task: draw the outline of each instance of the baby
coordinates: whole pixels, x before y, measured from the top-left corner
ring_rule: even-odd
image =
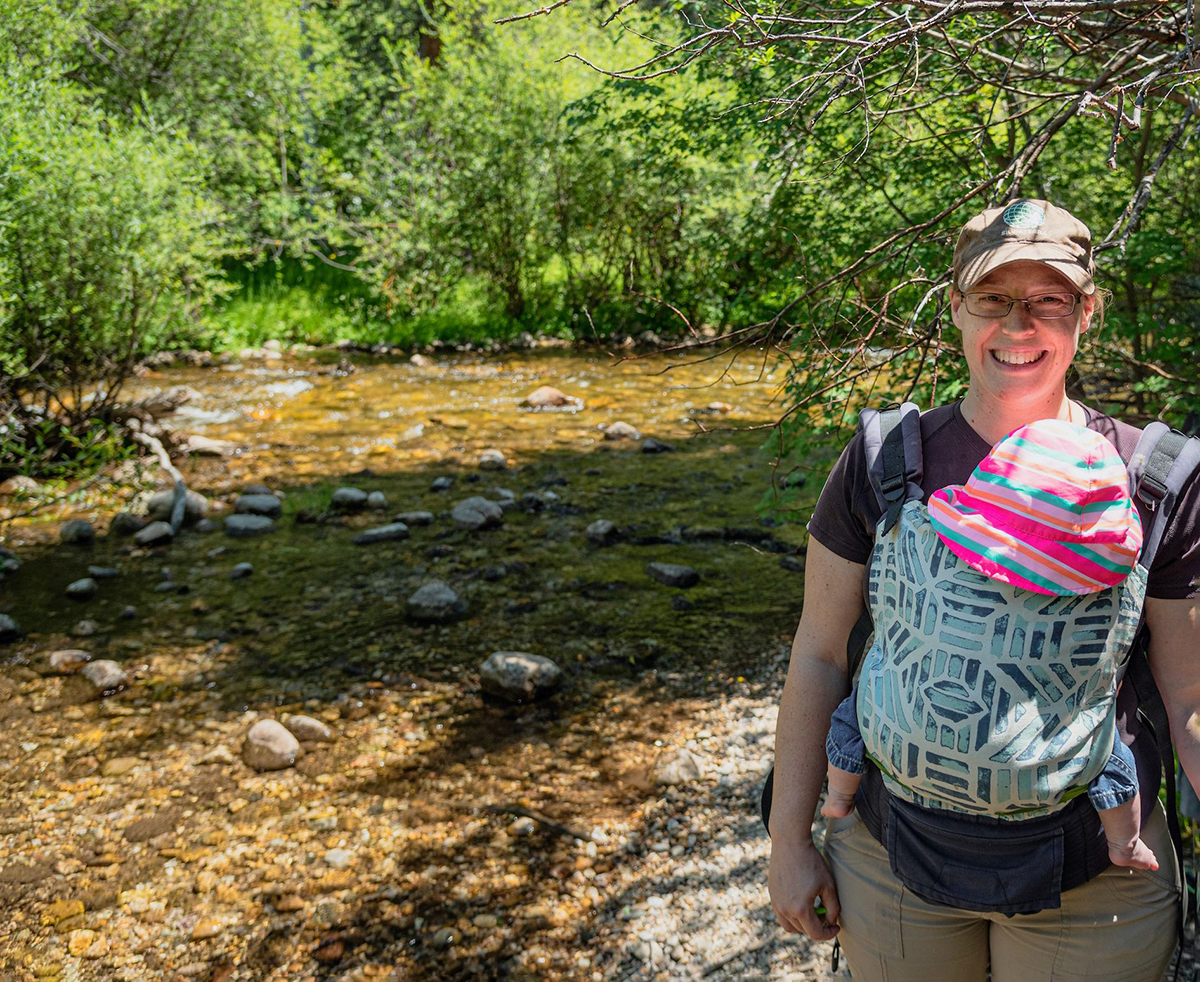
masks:
[[[1038,430],[1039,425],[1061,440],[1061,428],[1071,425],[1049,420],[1024,426],[999,443],[978,467],[968,485],[942,489],[930,497],[929,517],[943,543],[969,565],[992,578],[1039,593],[1053,595],[1079,595],[1114,586],[1132,571],[1140,541],[1140,523],[1128,497],[1127,476],[1115,450],[1105,442],[1112,474],[1101,489],[1108,504],[1115,506],[1106,528],[1111,542],[1113,527],[1128,526],[1124,559],[1108,564],[1113,571],[1094,584],[1070,565],[1055,571],[1042,567],[1034,574],[1016,541],[1006,549],[1006,512],[979,504],[995,497],[996,475],[1020,472],[1026,482],[1024,502],[1055,493],[1053,488],[1041,486],[1047,472],[1036,466],[1037,444],[1046,437]],[[1088,785],[1088,796],[1103,825],[1111,862],[1117,866],[1155,870],[1159,867],[1154,853],[1141,839],[1138,787],[1134,758],[1114,728],[1113,747],[1103,771]],[[826,746],[828,761],[828,794],[820,812],[827,817],[844,817],[855,808],[855,795],[863,776],[865,749],[856,711],[858,685],[832,715]],[[970,515],[972,540],[961,535],[960,516]],[[1086,430],[1080,434],[1082,445],[1104,439]]]

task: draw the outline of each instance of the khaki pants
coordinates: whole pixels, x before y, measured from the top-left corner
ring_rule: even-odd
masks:
[[[909,892],[891,873],[886,851],[871,835],[856,814],[831,821],[826,840],[826,856],[835,877],[841,908],[839,938],[854,979],[862,982],[987,982],[1020,982],[1060,982],[1067,979],[1094,982],[1160,982],[1175,946],[1178,877],[1162,807],[1156,808],[1141,835],[1157,856],[1161,868],[1155,872],[1112,867],[1086,884],[1063,893],[1061,909],[1016,916],[972,912],[927,903]]]

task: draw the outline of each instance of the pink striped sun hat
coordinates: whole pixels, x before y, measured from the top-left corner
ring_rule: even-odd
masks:
[[[1087,428],[1061,420],[1046,419],[1019,428],[996,444],[963,486],[953,485],[934,492],[929,501],[929,516],[941,540],[968,565],[991,578],[1044,595],[1080,595],[1099,591],[1122,582],[1134,569],[1142,542],[1142,524],[1129,492],[1127,469],[1115,448],[1105,437]]]

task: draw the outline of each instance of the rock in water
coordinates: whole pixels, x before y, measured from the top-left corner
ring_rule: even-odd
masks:
[[[379,491],[373,491],[368,494],[366,505],[370,510],[384,510],[387,506],[387,499],[383,492]]]
[[[653,578],[659,582],[669,586],[684,588],[695,586],[699,581],[701,575],[693,568],[685,565],[657,562],[652,562],[645,565],[646,572]]]
[[[619,537],[617,526],[611,521],[603,519],[598,519],[587,526],[586,533],[588,540],[598,545],[609,545]]]
[[[656,783],[663,785],[678,785],[692,783],[702,778],[704,773],[704,768],[701,760],[684,747],[663,755],[656,764],[654,774]]]
[[[21,630],[17,622],[8,615],[0,614],[0,643],[8,643],[19,639],[22,634]]]
[[[243,514],[239,515],[235,514],[226,517],[224,521],[224,529],[226,534],[232,537],[252,537],[269,533],[274,531],[276,526],[273,520],[264,516]]]
[[[427,526],[432,524],[434,520],[433,513],[426,511],[413,511],[396,514],[393,521],[403,523],[408,526]]]
[[[133,535],[145,528],[149,524],[146,519],[123,510],[115,515],[109,525],[108,534],[126,536]]]
[[[357,488],[344,486],[336,489],[333,494],[331,501],[331,508],[338,511],[349,512],[357,512],[365,508],[369,497],[367,493]]]
[[[480,469],[490,471],[507,469],[508,465],[508,461],[506,455],[500,450],[492,448],[482,451],[479,458],[478,465]]]
[[[407,599],[406,605],[408,618],[421,623],[448,623],[462,616],[466,610],[466,603],[445,583],[435,580],[425,584]]]
[[[248,732],[242,748],[242,758],[247,765],[259,771],[279,770],[293,766],[301,750],[298,740],[286,727],[274,720],[264,719],[255,723]]]
[[[147,515],[153,521],[168,521],[172,512],[175,494],[174,490],[158,492],[150,498],[147,507]],[[206,498],[193,490],[187,489],[185,496],[184,520],[189,523],[195,522],[207,517],[209,505]]]
[[[331,730],[322,722],[312,717],[304,715],[291,715],[284,720],[284,725],[300,742],[326,742],[333,739]]]
[[[86,577],[75,581],[69,584],[66,589],[66,595],[72,599],[84,601],[93,598],[98,591],[98,584],[94,578]]]
[[[90,545],[94,542],[96,535],[94,526],[87,520],[77,519],[65,523],[60,530],[60,542],[65,544],[82,545]]]
[[[264,484],[258,483],[252,483],[244,486],[241,493],[244,495],[273,495],[272,489]]]
[[[50,653],[47,658],[48,671],[57,674],[72,674],[76,672],[84,665],[91,661],[92,656],[89,652],[79,649],[60,649]]]
[[[452,510],[451,517],[456,525],[471,531],[476,531],[496,527],[503,523],[503,511],[500,504],[480,496],[473,496],[457,503]]]
[[[530,393],[523,402],[524,405],[534,408],[560,407],[567,405],[582,407],[582,400],[567,395],[553,386],[543,386]]]
[[[164,521],[155,521],[146,526],[134,535],[134,541],[138,546],[149,547],[162,545],[170,543],[174,537],[174,533],[170,524]]]
[[[562,684],[562,672],[550,658],[526,652],[512,651],[498,651],[492,653],[480,668],[480,681],[484,690],[512,702],[528,702],[554,691]]]
[[[430,491],[438,492],[447,491],[453,486],[454,480],[453,476],[443,476],[435,478],[430,487]]]
[[[643,441],[641,448],[643,453],[652,453],[654,454],[672,452],[676,449],[674,445],[651,438],[648,438]]]
[[[87,679],[96,688],[95,696],[100,697],[114,693],[128,684],[128,676],[122,667],[114,661],[102,659],[88,662],[80,668],[79,675]]]
[[[383,542],[407,539],[409,535],[408,527],[404,523],[396,522],[390,524],[366,530],[355,537],[352,542],[359,545],[369,545]]]
[[[243,494],[237,498],[234,508],[236,513],[262,516],[274,519],[282,516],[282,502],[272,494]]]
[[[604,431],[604,439],[609,440],[637,440],[641,438],[641,434],[636,428],[629,424],[622,421],[611,423]]]
[[[232,567],[229,574],[231,579],[239,579],[248,577],[252,575],[254,570],[253,565],[247,562],[241,562]]]

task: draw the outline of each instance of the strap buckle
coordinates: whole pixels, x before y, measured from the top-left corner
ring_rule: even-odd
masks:
[[[904,474],[885,476],[880,483],[880,488],[883,493],[885,500],[892,501],[898,494],[904,490],[906,483]]]
[[[1164,483],[1149,475],[1144,474],[1137,490],[1137,497],[1152,511],[1167,497],[1168,489]]]

